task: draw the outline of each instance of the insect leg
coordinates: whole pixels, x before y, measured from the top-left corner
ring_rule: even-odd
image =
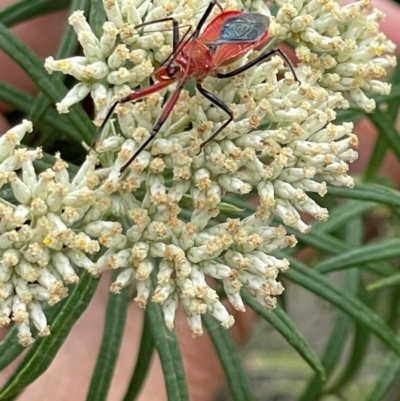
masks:
[[[92,142],[92,149],[98,141],[104,129],[118,105],[137,100],[139,100],[151,94],[159,91],[170,85],[174,80],[173,78],[172,80],[159,82],[150,86],[140,89],[114,102],[114,103],[109,110],[100,127],[95,137]]]
[[[247,70],[257,64],[274,55],[275,54],[279,54],[289,67],[294,77],[297,82],[301,83],[298,78],[290,61],[285,54],[281,49],[277,48],[266,52],[261,54],[257,57],[246,64],[233,71],[229,72],[225,74],[217,73],[217,77],[222,79],[223,78],[229,78],[237,75]]]
[[[170,66],[175,59],[179,53],[181,51],[190,43],[195,39],[197,39],[200,34],[200,32],[207,19],[210,15],[214,7],[218,6],[222,12],[223,10],[222,6],[218,2],[218,0],[211,0],[205,11],[199,21],[193,33],[188,37],[186,41],[184,40],[189,33],[190,32],[190,28],[186,31],[184,36],[178,44],[178,47],[162,64],[163,65]],[[190,53],[190,59],[192,54]]]
[[[173,54],[177,49],[180,41],[179,36],[179,24],[177,20],[175,18],[171,17],[167,17],[160,19],[143,23],[135,26],[135,29],[137,29],[154,24],[164,22],[171,21],[173,25]]]
[[[196,86],[200,93],[215,105],[227,113],[229,117],[217,130],[217,131],[212,134],[209,138],[200,145],[200,149],[199,153],[201,152],[205,145],[206,145],[216,137],[233,119],[233,113],[231,109],[223,102],[219,99],[213,94],[207,91],[202,87],[200,83],[199,82]]]
[[[171,64],[174,59],[178,53],[185,45],[184,41],[191,29],[190,25],[180,41],[179,36],[179,23],[175,18],[171,17],[168,17],[161,19],[144,23],[136,26],[135,29],[160,22],[172,21],[173,25],[173,50],[169,57],[161,65]],[[222,7],[217,0],[212,0],[206,9],[199,22],[196,27],[195,31],[191,34],[188,40],[198,37],[203,26],[215,6],[219,7],[221,11],[223,11]]]
[[[126,163],[122,167],[120,170],[121,175],[129,166],[155,137],[167,119],[176,103],[183,88],[183,83],[180,83],[176,90],[172,94],[168,99],[161,113],[156,122],[150,135],[140,146]]]
[[[223,11],[222,7],[217,0],[211,0],[209,4],[204,13],[200,19],[194,32],[192,36],[193,38],[197,38],[199,36],[200,32],[206,21],[210,15],[215,6],[218,6],[221,11]]]

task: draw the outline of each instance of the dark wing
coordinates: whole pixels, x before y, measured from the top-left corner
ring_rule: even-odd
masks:
[[[227,20],[220,32],[220,38],[213,42],[213,45],[219,45],[229,43],[257,42],[265,33],[268,29],[269,25],[269,18],[264,15],[256,13],[244,13]]]
[[[198,40],[208,47],[213,55],[213,62],[217,67],[229,64],[241,57],[247,52],[253,49],[257,49],[261,45],[265,45],[268,38],[269,17],[258,13],[246,13],[239,11],[226,11],[216,16],[199,36]]]

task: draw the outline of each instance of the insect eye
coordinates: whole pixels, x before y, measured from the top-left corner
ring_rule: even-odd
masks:
[[[167,71],[166,71],[169,77],[174,77],[177,73],[179,68],[175,65],[170,65],[169,67],[168,65]]]

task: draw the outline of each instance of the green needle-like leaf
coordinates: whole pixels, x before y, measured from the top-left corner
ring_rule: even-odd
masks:
[[[351,319],[343,312],[339,311],[335,320],[333,328],[330,333],[330,335],[322,357],[322,363],[328,377],[336,366],[341,357],[341,351],[345,345],[349,335],[351,326]],[[318,396],[322,391],[325,381],[323,381],[315,374],[308,384],[306,388],[297,401],[309,401],[318,399]],[[347,279],[350,271],[345,273]],[[355,273],[354,269],[351,273]]]
[[[336,383],[331,386],[326,392],[335,393],[345,386],[354,382],[356,376],[360,369],[363,365],[368,354],[367,351],[371,336],[369,331],[365,329],[364,325],[356,323],[356,325],[354,334],[352,340],[352,344],[351,349],[348,353],[348,358],[347,365],[341,374]]]
[[[382,368],[378,379],[374,388],[365,401],[381,401],[385,399],[385,397],[396,380],[398,380],[400,373],[400,359],[397,353],[390,352],[383,360]]]
[[[350,267],[356,265],[361,265],[376,261],[381,261],[393,258],[400,257],[400,239],[392,239],[376,244],[372,244],[356,248],[340,254],[325,261],[321,262],[315,266],[315,270],[321,273],[326,273]]]
[[[375,145],[373,148],[374,150],[371,154],[364,176],[365,181],[373,181],[379,173],[382,165],[390,148],[390,144],[385,133],[379,131],[379,126],[378,129],[378,133]],[[400,66],[398,62],[390,80],[392,83],[392,89],[390,95],[386,96],[380,96],[378,102],[381,101],[388,107],[385,107],[384,116],[386,123],[394,127],[396,126],[397,116],[398,116],[399,106],[397,98],[400,91],[399,82],[400,84]],[[379,108],[378,118],[382,116],[383,107]],[[375,116],[368,116],[374,121]]]
[[[216,351],[219,357],[233,400],[238,401],[248,401],[253,400],[246,378],[245,374],[242,368],[240,358],[238,354],[237,349],[228,331],[221,326],[215,319],[205,313],[202,318],[202,319]]]
[[[25,21],[34,17],[45,14],[57,11],[58,10],[67,8],[71,2],[71,0],[60,0],[56,1],[52,0],[20,0],[20,1],[13,3],[6,7],[0,10],[0,22],[6,26],[9,27]]]
[[[0,24],[0,48],[24,69],[24,70],[47,96],[51,99],[53,103],[60,101],[66,92],[66,87],[60,82],[51,80],[44,68],[40,59],[20,40],[14,35],[2,24]],[[87,143],[91,143],[91,139],[94,134],[94,127],[88,116],[83,110],[80,105],[74,105],[66,116],[71,126],[79,132],[83,141]]]
[[[400,196],[399,192],[383,186],[375,184],[369,183],[367,184],[358,184],[351,190],[344,188],[329,186],[328,191],[328,195],[331,196],[349,199],[355,199],[363,201],[374,202],[384,204],[398,208],[400,205]]]
[[[311,246],[320,251],[325,252],[329,254],[335,254],[343,251],[347,249],[347,248],[344,242],[330,235],[326,234],[317,231],[312,231],[308,234],[300,234],[296,231],[291,229],[287,229],[288,233],[295,235],[299,242],[305,245]]]
[[[35,104],[35,98],[27,93],[16,88],[1,81],[0,82],[0,100],[7,103],[26,114],[31,113],[33,105]],[[55,130],[62,132],[70,132],[70,137],[79,144],[82,138],[75,130],[71,130],[69,122],[65,115],[59,115],[54,109],[49,109],[45,117],[45,122]]]
[[[0,343],[0,372],[5,368],[14,360],[20,355],[25,348],[21,346],[18,342],[18,329],[14,326],[7,334],[7,336]],[[62,308],[66,300],[64,300],[56,305],[47,307],[45,312],[48,320],[48,322],[51,326],[54,320]],[[3,199],[5,197],[1,196]]]
[[[317,231],[321,232],[322,229],[324,233],[331,233],[336,231],[348,225],[349,221],[353,220],[355,218],[363,215],[375,208],[378,204],[371,202],[366,202],[354,201],[350,200],[336,207],[329,212],[329,217],[328,221],[324,222],[315,222],[312,226],[312,232]]]
[[[123,401],[131,401],[135,400],[139,393],[141,389],[146,378],[147,373],[152,359],[154,347],[154,343],[151,331],[151,325],[149,320],[149,316],[147,310],[146,311],[143,326],[140,344],[139,351],[136,362],[127,390],[123,399]]]
[[[367,114],[368,117],[378,130],[380,134],[384,137],[386,141],[390,146],[390,148],[396,156],[399,161],[400,159],[400,138],[399,134],[396,129],[393,119],[389,119],[386,117],[386,113],[382,112],[378,107],[373,114]]]
[[[151,327],[151,330],[155,345],[159,355],[165,380],[168,401],[189,401],[184,371],[181,355],[177,338],[175,333],[170,331],[166,328],[162,313],[160,306],[151,301],[147,305]]]
[[[89,17],[90,24],[94,33],[95,33],[98,38],[100,38],[103,32],[103,25],[106,20],[107,20],[105,11],[104,9],[103,0],[90,0],[91,4],[90,11],[90,19]]]
[[[286,272],[282,274],[292,281],[300,285],[336,306],[350,316],[356,321],[363,324],[383,342],[400,356],[400,341],[393,332],[389,329],[384,321],[370,309],[358,299],[348,292],[334,285],[331,281],[314,270],[309,268],[293,258],[289,257],[290,263],[290,269]]]
[[[25,348],[19,344],[17,336],[18,332],[15,326],[7,334],[7,335],[0,343],[0,372],[4,369],[22,353]]]
[[[352,348],[347,353],[347,365],[333,384],[325,391],[329,393],[335,393],[352,381],[362,365],[367,353],[367,349],[370,337],[370,333],[363,324],[356,322],[355,327],[355,332],[351,339],[352,343]],[[355,268],[346,273],[343,287],[369,305],[371,305],[371,300],[364,288],[362,281],[361,271]],[[351,247],[357,247],[362,243],[364,230],[364,225],[360,217],[347,224],[345,235],[346,241]]]
[[[122,290],[120,294],[114,294],[110,293],[108,301],[102,341],[86,400],[89,401],[99,401],[106,400],[110,386],[118,356],[124,331],[127,313],[127,309],[129,301],[129,295],[128,286]],[[114,281],[120,272],[115,270],[112,275],[112,281]]]
[[[400,284],[400,274],[394,274],[376,281],[368,285],[367,289],[370,291],[375,290],[386,287],[398,285]]]
[[[375,143],[374,150],[370,156],[370,160],[364,173],[364,181],[371,182],[375,179],[379,172],[381,168],[382,164],[386,157],[388,149],[389,149],[387,141],[385,137],[379,134],[378,135]]]
[[[78,45],[77,34],[71,25],[67,25],[61,43],[55,56],[56,59],[62,59],[74,55],[77,50]],[[35,126],[39,125],[42,119],[46,116],[48,112],[52,110],[52,101],[42,90],[38,95],[29,114],[29,118]],[[90,0],[73,0],[70,9],[70,14],[76,10],[81,10],[87,12],[89,8]],[[58,85],[62,85],[63,76],[56,74],[49,77],[52,82],[57,81]],[[40,139],[41,143],[36,143],[33,145],[38,146],[44,143],[49,143],[52,138],[50,138],[42,134]],[[67,132],[72,131],[69,129],[62,132]]]
[[[50,365],[75,323],[87,307],[98,285],[98,280],[91,277],[89,273],[85,272],[81,275],[79,284],[74,289],[57,315],[51,327],[51,335],[36,340],[35,344],[31,346],[27,354],[15,372],[0,391],[0,401],[9,398],[19,393],[28,385],[38,378]]]
[[[325,378],[325,370],[321,362],[318,357],[309,345],[297,327],[284,311],[284,310],[279,307],[272,311],[267,311],[260,303],[255,300],[247,293],[243,292],[242,297],[245,303],[259,315],[266,320],[279,331],[286,340],[304,359],[323,381]]]

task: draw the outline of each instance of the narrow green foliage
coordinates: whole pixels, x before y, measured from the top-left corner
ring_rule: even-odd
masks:
[[[44,68],[41,60],[20,40],[14,35],[2,24],[0,24],[0,48],[24,69],[24,70],[37,84],[44,93],[51,99],[53,103],[60,101],[66,92],[65,86],[57,80],[52,80]],[[90,143],[93,136],[94,128],[89,118],[80,105],[75,105],[66,116],[71,125],[81,136],[82,141]],[[69,131],[65,133],[69,135]]]
[[[220,324],[212,317],[207,314],[203,316],[203,322],[212,341],[215,349],[220,359],[221,364],[224,371],[228,386],[231,394],[234,401],[249,401],[253,400],[246,378],[246,377],[241,365],[239,355],[236,347],[228,331],[220,326]]]
[[[345,312],[356,321],[363,324],[383,342],[400,356],[400,341],[392,331],[387,326],[381,318],[357,298],[348,292],[336,286],[329,280],[317,272],[308,268],[306,265],[290,257],[291,267],[284,275],[292,281],[304,287],[315,294],[331,303],[341,310]]]
[[[106,15],[104,10],[103,1],[101,0],[90,0],[91,7],[90,8],[90,17],[89,19],[93,32],[100,38],[103,32],[103,25],[106,20]]]
[[[325,380],[325,370],[320,360],[296,326],[282,308],[278,307],[272,311],[268,311],[250,296],[243,291],[242,296],[246,304],[264,319],[270,323],[276,330],[278,330],[288,343],[291,346],[298,352],[316,373],[321,380]]]
[[[50,336],[36,339],[35,343],[30,348],[16,371],[10,378],[0,391],[0,400],[6,399],[19,393],[28,385],[38,378],[50,365],[66,338],[78,319],[87,307],[97,287],[98,281],[92,277],[87,273],[83,273],[78,284],[71,293],[52,323]]]
[[[88,401],[99,401],[106,400],[110,386],[118,356],[124,331],[128,305],[129,301],[128,293],[128,288],[121,290],[121,294],[109,294],[105,321],[102,340],[100,349],[86,399]],[[117,277],[118,272],[113,272],[112,277],[113,281]]]
[[[139,351],[136,362],[130,381],[124,397],[122,401],[130,401],[135,400],[139,393],[142,387],[149,369],[153,354],[154,348],[154,342],[151,331],[151,326],[149,318],[149,313],[146,311],[144,320],[143,325],[141,339],[139,347]]]
[[[168,400],[169,401],[177,400],[182,401],[189,401],[185,376],[178,340],[175,333],[167,329],[164,322],[161,307],[151,301],[147,307],[148,309],[149,319],[152,336],[162,365]]]
[[[56,1],[52,0],[21,0],[11,4],[1,10],[0,11],[0,22],[6,26],[9,27],[30,19],[41,15],[45,13],[49,13],[57,11],[63,9],[67,8],[70,4],[72,0],[60,0]]]
[[[29,113],[29,118],[33,123],[36,128],[38,127],[49,111],[53,111],[51,107],[53,103],[52,99],[47,96],[42,90],[37,96],[32,108]],[[69,57],[75,54],[78,47],[78,42],[76,34],[72,26],[71,25],[67,25],[61,42],[55,56],[56,59],[61,59]],[[76,10],[88,11],[90,0],[73,0],[70,9],[71,13]],[[54,85],[62,85],[62,77],[56,74],[49,77],[53,84]],[[41,143],[31,143],[32,146],[36,146],[41,145],[52,139],[50,135],[46,136],[42,133],[41,138]],[[67,129],[59,132],[68,132],[71,130]],[[82,140],[78,136],[77,141]],[[72,133],[76,135],[75,132],[70,132]]]

